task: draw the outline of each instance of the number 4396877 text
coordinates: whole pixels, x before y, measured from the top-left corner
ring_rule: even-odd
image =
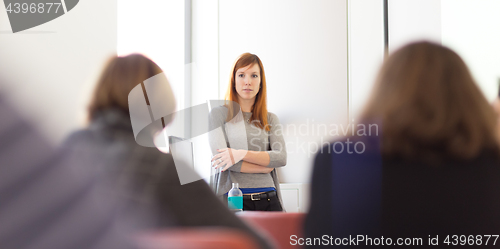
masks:
[[[61,3],[13,3],[9,3],[6,9],[7,13],[11,14],[12,13],[18,14],[21,13],[25,13],[23,14],[30,13],[32,14],[37,13],[58,13],[59,10],[61,6]]]

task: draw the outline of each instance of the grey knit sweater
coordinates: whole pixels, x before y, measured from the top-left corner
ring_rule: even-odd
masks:
[[[209,133],[210,144],[213,155],[217,154],[217,149],[226,148],[233,148],[240,149],[245,142],[249,151],[266,151],[270,157],[270,163],[266,166],[273,168],[285,166],[287,157],[285,143],[283,137],[282,128],[276,115],[272,113],[268,112],[268,122],[270,126],[270,132],[257,127],[249,121],[252,113],[243,112],[244,121],[246,134],[246,141],[242,141],[245,137],[241,129],[232,129],[226,125],[226,119],[228,114],[228,110],[225,106],[220,106],[212,109],[209,116],[209,129],[212,130],[222,127],[222,132],[213,132]],[[280,191],[278,175],[275,168],[271,173],[241,173],[242,160],[220,174],[218,181],[218,187],[216,191],[219,196],[225,194],[231,189],[232,183],[239,183],[239,188],[251,188],[274,187],[276,188],[280,201],[282,200]]]

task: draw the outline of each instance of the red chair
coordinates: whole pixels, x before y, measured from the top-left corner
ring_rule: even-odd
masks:
[[[252,240],[249,236],[241,232],[233,230],[221,228],[193,228],[171,229],[162,230],[149,232],[145,232],[137,236],[136,241],[139,249],[217,249],[226,248],[230,249],[234,248],[241,249],[258,249],[257,243]]]
[[[248,211],[237,213],[239,217],[259,231],[265,230],[269,236],[273,238],[275,243],[279,249],[293,248],[296,249],[301,247],[298,245],[292,245],[291,242],[290,236],[295,235],[297,239],[303,237],[303,224],[305,217],[305,213],[296,213],[274,212]]]

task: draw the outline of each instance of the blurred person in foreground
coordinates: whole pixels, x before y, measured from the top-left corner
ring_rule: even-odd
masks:
[[[113,190],[110,196],[117,195],[127,201],[122,212],[143,218],[135,223],[142,223],[140,228],[147,229],[174,227],[181,227],[216,226],[236,229],[250,235],[263,248],[269,248],[268,244],[263,239],[247,226],[216,198],[215,194],[203,180],[181,185],[172,156],[161,152],[157,148],[145,147],[138,144],[135,140],[129,112],[128,95],[132,89],[146,80],[163,72],[158,65],[141,54],[132,54],[127,56],[113,57],[106,64],[96,86],[89,108],[89,117],[90,123],[87,128],[74,133],[65,141],[63,148],[69,161],[74,162],[74,166],[84,170],[89,170],[103,177]],[[175,103],[172,95],[168,101]],[[166,120],[166,125],[172,120]]]
[[[102,193],[107,191],[102,185],[96,184],[98,179],[91,174],[82,173],[78,174],[65,164],[61,153],[57,153],[51,145],[35,130],[33,125],[25,121],[0,95],[0,249],[61,249],[74,248],[117,249],[132,248],[133,241],[127,236],[135,225],[128,222],[116,212],[120,205],[115,198],[110,198]]]
[[[311,206],[305,222],[305,238],[320,238],[324,235],[347,239],[343,245],[395,245],[407,243],[435,247],[462,244],[461,234],[467,236],[467,245],[486,245],[487,235],[496,235],[500,229],[500,165],[496,126],[496,115],[475,83],[465,63],[455,52],[443,46],[427,42],[417,42],[406,46],[393,53],[384,63],[377,78],[374,90],[360,118],[361,122],[350,136],[337,142],[344,143],[350,139],[352,153],[345,151],[339,152],[339,144],[332,143],[315,156],[312,181]],[[488,247],[500,246],[500,240],[493,245],[495,238],[491,237]],[[310,241],[311,248],[323,244],[317,241]],[[357,143],[357,154],[352,148]],[[375,133],[374,127],[378,127],[379,132]],[[371,136],[368,130],[371,124]],[[356,238],[353,242],[348,238]]]

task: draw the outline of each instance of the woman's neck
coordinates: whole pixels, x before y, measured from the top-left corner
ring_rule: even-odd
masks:
[[[255,99],[249,100],[243,100],[239,99],[238,103],[240,106],[242,111],[245,112],[251,112],[254,104],[255,103]]]

